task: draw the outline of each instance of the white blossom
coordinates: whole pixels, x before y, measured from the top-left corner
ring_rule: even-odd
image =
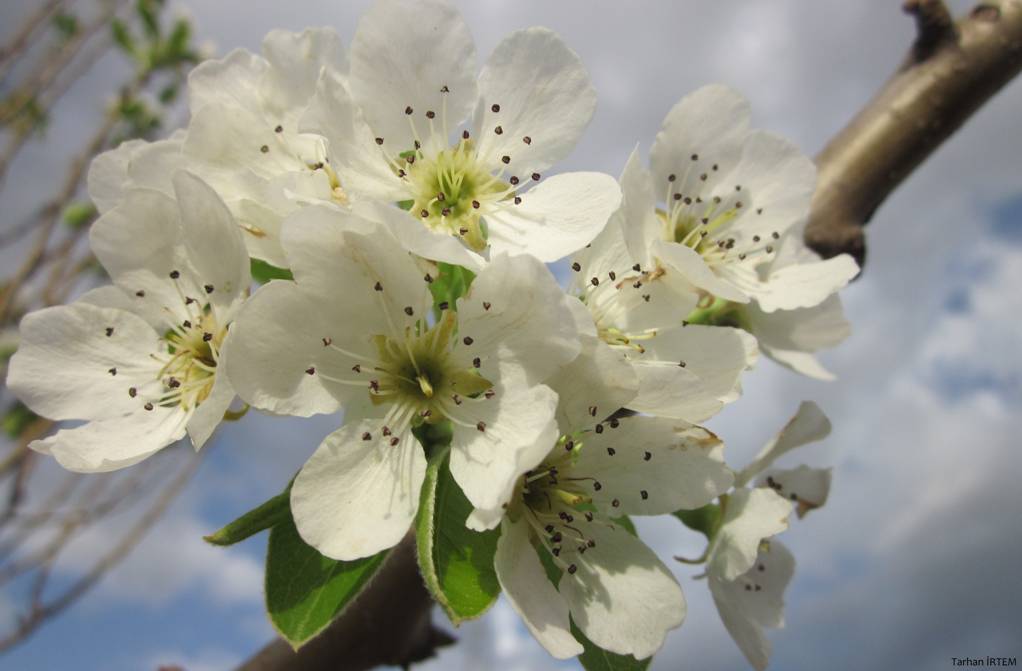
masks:
[[[593,115],[596,97],[581,61],[556,34],[542,27],[515,31],[498,45],[476,79],[475,48],[461,16],[444,0],[383,0],[373,4],[360,21],[352,45],[348,86],[326,73],[303,126],[330,139],[332,164],[351,197],[410,205],[398,234],[411,250],[426,258],[472,266],[464,257],[483,251],[529,253],[546,262],[555,260],[585,245],[598,233],[620,201],[620,190],[611,176],[589,172],[564,173],[541,181],[543,173],[569,153]],[[448,245],[450,236],[465,243],[461,250]],[[472,114],[472,130],[458,131]]]
[[[223,203],[210,188],[193,175],[179,173],[172,179],[176,200],[154,191],[133,190],[94,224],[90,240],[94,252],[115,283],[90,292],[72,304],[47,308],[28,314],[21,323],[21,344],[11,361],[7,385],[33,412],[55,420],[86,420],[81,426],[61,429],[54,436],[31,442],[32,449],[53,455],[66,469],[85,472],[108,471],[134,464],[188,434],[197,450],[208,439],[234,398],[234,390],[223,372],[223,350],[229,327],[249,288],[249,263],[240,231]]]
[[[782,240],[806,220],[815,183],[815,166],[791,142],[767,132],[749,129],[750,110],[747,101],[727,87],[712,84],[685,97],[668,113],[651,149],[651,172],[647,172],[635,159],[630,196],[633,201],[624,224],[626,239],[632,254],[644,269],[678,275],[672,283],[685,282],[713,297],[745,304],[754,298],[763,312],[816,306],[848,282],[859,271],[855,261],[846,254],[824,261],[793,263],[764,275],[764,267],[777,252]],[[655,209],[658,202],[663,204],[664,210]]]
[[[346,56],[333,29],[324,28],[295,33],[275,29],[265,36],[261,56],[239,48],[221,59],[204,61],[188,75],[188,88],[191,117],[188,127],[167,139],[151,143],[135,139],[99,156],[92,164],[88,179],[90,195],[101,213],[118,204],[127,188],[141,186],[172,194],[171,176],[182,167],[200,176],[216,190],[234,214],[251,255],[282,267],[286,262],[279,243],[281,220],[304,202],[347,202],[347,196],[327,162],[328,148],[324,138],[299,131],[299,119],[309,103],[322,71],[341,78],[347,70]]]
[[[624,405],[636,389],[634,373],[618,359],[601,360],[600,350],[589,348],[550,382],[560,395],[559,421],[562,431],[558,441],[533,448],[532,461],[515,484],[498,543],[495,566],[503,590],[532,633],[551,654],[562,659],[582,653],[582,647],[570,632],[569,617],[591,641],[605,650],[644,659],[659,650],[668,631],[682,624],[686,608],[681,588],[657,556],[622,524],[620,516],[668,514],[680,509],[702,507],[731,486],[733,476],[722,460],[723,446],[714,435],[700,427],[677,421],[639,416],[604,419],[605,409]],[[547,576],[544,559],[561,573],[556,585]]]
[[[735,490],[726,497],[722,523],[708,551],[707,574],[710,591],[726,628],[752,666],[760,671],[766,667],[771,647],[761,629],[783,627],[783,593],[794,572],[795,561],[788,549],[771,537],[787,529],[789,516],[794,506],[799,517],[825,503],[829,492],[831,475],[829,469],[816,469],[805,466],[785,470],[769,469],[775,460],[790,450],[825,437],[830,431],[829,421],[814,403],[804,401],[796,414],[780,432],[735,479]],[[758,478],[754,487],[747,487],[754,478]]]
[[[556,440],[556,393],[540,382],[579,353],[579,339],[564,296],[549,271],[533,257],[498,255],[476,277],[470,291],[454,305],[440,304],[440,317],[432,318],[429,285],[435,278],[423,270],[384,225],[334,208],[307,206],[284,229],[283,243],[296,281],[272,281],[253,295],[238,320],[228,353],[229,371],[241,397],[256,407],[274,412],[306,416],[345,408],[345,426],[327,437],[297,476],[291,494],[292,513],[301,536],[327,556],[347,560],[366,556],[396,544],[408,529],[416,512],[427,460],[411,429],[424,423],[449,421],[453,424],[450,469],[473,506],[487,512],[499,509],[522,456],[531,446]]]

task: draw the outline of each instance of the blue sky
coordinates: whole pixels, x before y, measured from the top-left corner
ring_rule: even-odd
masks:
[[[831,438],[790,457],[786,464],[834,465],[834,491],[826,507],[794,525],[784,538],[800,563],[787,597],[787,628],[773,633],[775,669],[945,668],[951,656],[1020,655],[1022,541],[1016,515],[1022,504],[1019,402],[1022,398],[1022,294],[1022,192],[1018,109],[1022,109],[1022,86],[1016,81],[925,164],[877,214],[870,226],[866,275],[844,294],[854,335],[825,359],[840,381],[828,384],[805,380],[765,360],[747,377],[744,396],[710,424],[727,442],[729,462],[741,466],[784,423],[802,399],[815,399],[834,421]],[[562,168],[619,172],[636,141],[646,152],[664,114],[680,96],[706,82],[724,81],[750,96],[757,125],[791,136],[809,154],[818,150],[898,63],[911,37],[911,23],[891,5],[818,0],[814,3],[592,3],[497,2],[461,2],[483,58],[506,31],[533,24],[551,25],[578,51],[591,70],[601,103],[589,132]],[[192,671],[227,669],[268,641],[272,633],[261,611],[262,537],[226,550],[204,546],[199,536],[279,490],[338,419],[286,420],[251,415],[218,435],[201,473],[139,549],[88,597],[0,661],[1,669],[150,669],[173,661]],[[220,54],[240,45],[254,50],[270,28],[331,24],[348,40],[363,1],[278,3],[223,0],[216,3],[173,3],[195,16],[201,39],[212,41]],[[491,613],[457,632],[463,642],[424,669],[558,669],[501,603]],[[745,663],[721,627],[704,585],[679,564],[678,573],[689,600],[688,622],[671,636],[653,668],[737,669]],[[12,217],[60,166],[57,159],[101,105],[94,84],[120,70],[112,60],[93,78],[71,92],[73,112],[55,119],[46,143],[27,153],[0,196]],[[671,518],[643,523],[641,533],[663,556],[699,554],[697,540]],[[116,516],[83,540],[58,570],[65,580],[75,575],[124,519]],[[0,10],[6,20],[24,1]],[[179,448],[162,458],[181,458]]]

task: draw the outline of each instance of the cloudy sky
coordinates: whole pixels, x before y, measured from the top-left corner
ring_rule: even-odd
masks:
[[[951,666],[950,657],[1022,656],[1022,604],[1020,511],[1022,364],[1022,160],[1022,83],[1007,88],[917,172],[879,212],[870,227],[866,275],[844,294],[854,334],[825,360],[841,379],[833,384],[804,380],[765,360],[747,378],[744,396],[711,423],[729,448],[729,462],[740,466],[784,423],[802,399],[815,399],[833,419],[831,438],[792,456],[789,462],[835,466],[831,501],[784,535],[800,564],[787,597],[787,629],[770,633],[775,647],[772,669],[939,669]],[[912,37],[912,24],[895,2],[707,2],[487,0],[461,3],[483,59],[506,32],[539,23],[559,31],[589,67],[601,103],[588,132],[562,169],[602,170],[617,175],[636,142],[646,152],[664,114],[681,95],[707,82],[725,82],[751,98],[756,125],[790,136],[809,154],[817,152],[897,65]],[[198,477],[140,548],[86,599],[0,661],[4,669],[135,670],[176,662],[193,671],[231,668],[272,636],[261,610],[262,537],[224,551],[204,546],[199,536],[277,491],[338,419],[274,420],[251,415],[220,433]],[[196,20],[199,37],[222,54],[236,46],[257,50],[262,36],[269,29],[331,24],[348,41],[366,0],[173,2]],[[44,144],[27,153],[1,195],[5,214],[19,212],[61,167],[57,159],[101,108],[100,86],[124,72],[112,59],[74,91]],[[488,616],[457,631],[461,642],[427,669],[561,669],[531,639],[502,602]],[[690,602],[688,620],[656,659],[654,669],[741,669],[745,662],[722,629],[704,586],[679,564],[678,573]],[[644,523],[640,531],[663,555],[700,553],[694,538],[672,519]],[[58,569],[71,578],[102,548],[109,529],[96,529]],[[0,10],[5,26],[30,2],[22,0]]]

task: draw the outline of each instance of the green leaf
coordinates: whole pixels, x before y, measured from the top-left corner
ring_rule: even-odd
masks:
[[[638,538],[638,533],[634,524],[628,516],[622,516],[615,518],[611,518],[613,522],[619,525],[627,531],[631,535]]]
[[[147,37],[152,41],[158,40],[160,32],[159,25],[154,4],[151,0],[139,0],[136,6],[137,13],[140,19]]]
[[[111,23],[112,35],[115,43],[128,55],[134,57],[136,54],[136,46],[133,38],[127,26],[122,20],[115,18]]]
[[[290,490],[290,484],[284,492],[272,498],[226,525],[212,534],[204,536],[204,540],[214,545],[227,546],[240,542],[260,532],[290,520],[290,510],[289,506]]]
[[[91,223],[98,213],[93,204],[88,202],[81,202],[77,203],[73,203],[66,208],[63,213],[63,219],[66,224],[73,229],[81,228]]]
[[[13,439],[17,439],[27,427],[38,419],[39,417],[18,400],[10,407],[4,415],[0,424],[9,438]]]
[[[590,641],[572,621],[571,626],[572,635],[584,646],[584,652],[577,657],[583,668],[589,671],[645,671],[652,661],[652,657],[637,661],[632,655],[622,655],[606,651]]]
[[[188,57],[188,48],[191,37],[191,24],[185,19],[179,19],[174,25],[167,43],[167,53],[169,58],[173,60],[179,60]]]
[[[280,268],[272,265],[262,260],[252,258],[250,267],[252,279],[258,283],[263,284],[275,279],[293,280],[293,275],[290,270]]]
[[[73,14],[65,12],[59,12],[52,20],[54,26],[60,34],[62,39],[66,40],[74,36],[78,31],[79,27],[77,17]]]
[[[712,540],[719,527],[721,519],[721,509],[719,505],[711,503],[699,508],[692,510],[680,510],[673,513],[686,526],[705,535],[708,540]]]
[[[305,543],[299,535],[292,519],[288,516],[287,520],[275,526],[270,533],[265,574],[266,606],[270,620],[280,635],[296,650],[312,638],[338,617],[368,583],[382,565],[390,550],[386,550],[367,558],[348,562],[329,559]]]
[[[466,528],[465,521],[473,508],[451,475],[448,465],[448,450],[440,450],[430,461],[422,491],[418,517],[416,522],[417,548],[420,569],[428,589],[455,625],[480,616],[494,603],[501,589],[493,565],[499,531],[476,532]]]

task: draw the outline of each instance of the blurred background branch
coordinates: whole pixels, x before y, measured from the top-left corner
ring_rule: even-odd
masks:
[[[27,311],[66,302],[81,292],[106,280],[87,246],[87,232],[97,213],[83,192],[89,163],[97,154],[131,138],[151,138],[169,131],[165,119],[174,112],[187,71],[199,60],[191,45],[191,24],[184,18],[168,20],[161,0],[49,0],[30,10],[0,49],[0,205],[14,195],[4,192],[5,178],[25,160],[24,150],[34,142],[45,142],[49,119],[59,111],[64,94],[85,78],[102,59],[122,58],[130,65],[125,80],[110,87],[113,97],[82,145],[61,157],[65,169],[28,215],[15,222],[7,205],[0,207],[0,253],[5,258],[0,286],[0,380],[6,378],[7,362],[16,349],[16,324]],[[61,472],[31,451],[28,444],[54,430],[54,423],[36,416],[0,389],[0,416],[6,440],[0,444],[0,587],[18,596],[17,611],[11,628],[0,632],[0,651],[14,647],[84,595],[139,542],[195,472],[199,457],[185,455],[186,449],[171,450],[167,457],[128,472],[89,476]],[[126,524],[72,581],[53,580],[54,569],[68,548],[88,530],[116,513]]]

